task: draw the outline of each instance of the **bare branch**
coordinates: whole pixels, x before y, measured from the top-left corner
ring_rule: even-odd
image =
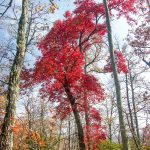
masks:
[[[7,8],[3,11],[5,12],[0,13],[0,18],[4,16],[4,15],[12,5],[13,0],[9,0],[11,1],[7,4],[9,5],[5,7]]]

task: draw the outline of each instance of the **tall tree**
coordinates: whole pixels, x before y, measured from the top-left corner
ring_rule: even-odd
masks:
[[[12,150],[13,146],[13,131],[12,129],[15,123],[16,104],[17,98],[18,100],[19,88],[20,74],[21,72],[24,60],[26,47],[26,32],[28,17],[28,0],[22,0],[22,11],[19,23],[17,39],[17,48],[16,46],[17,51],[13,62],[9,77],[8,89],[7,94],[7,101],[6,112],[2,126],[0,138],[0,149],[7,150]]]
[[[134,80],[134,76],[132,76],[131,71],[131,69],[129,73],[130,82],[132,97],[133,111],[133,112],[135,124],[135,129],[137,138],[137,142],[140,147],[140,140],[139,125],[137,115],[137,113],[135,101],[135,95],[133,82]]]
[[[121,93],[120,84],[119,82],[117,70],[115,62],[114,51],[112,36],[112,33],[110,21],[109,9],[108,8],[107,0],[103,0],[104,5],[105,9],[106,18],[107,30],[108,35],[109,49],[110,57],[111,61],[112,69],[113,72],[115,85],[116,91],[117,105],[119,117],[119,122],[121,134],[122,140],[123,150],[129,150],[130,148],[128,138],[126,131],[124,119],[123,112],[122,102],[121,97]]]
[[[98,18],[101,14],[101,9],[97,9],[99,5],[95,4],[94,2],[90,2],[89,6],[85,8],[85,4],[81,3],[74,12],[72,15],[69,11],[66,12],[64,21],[57,20],[53,27],[43,40],[39,43],[39,47],[42,53],[42,57],[37,61],[36,66],[34,70],[24,74],[25,76],[29,73],[31,84],[43,83],[42,89],[43,93],[47,95],[52,102],[57,102],[58,106],[57,111],[65,117],[71,112],[74,114],[75,121],[77,126],[79,141],[80,149],[85,150],[84,133],[80,112],[84,113],[83,109],[84,103],[84,91],[86,90],[89,96],[93,102],[97,100],[100,101],[103,97],[103,90],[96,79],[93,76],[85,75],[83,70],[84,64],[84,51],[88,50],[92,46],[93,42],[91,40],[95,35],[97,40],[101,40],[101,36],[105,34],[105,25],[98,23]],[[104,136],[100,132],[100,130],[95,123],[93,127],[94,129],[93,136],[99,132],[99,137]],[[81,8],[83,9],[86,11],[81,11]],[[96,8],[93,10],[93,6]],[[96,23],[94,22],[96,19]]]

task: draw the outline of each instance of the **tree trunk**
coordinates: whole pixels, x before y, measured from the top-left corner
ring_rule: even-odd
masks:
[[[59,131],[60,129],[59,133],[58,142],[58,150],[60,149],[61,138],[62,130],[62,125],[63,121],[61,119],[60,126]]]
[[[119,123],[121,132],[121,136],[122,140],[123,150],[129,150],[130,148],[127,133],[126,135],[126,130],[124,120],[122,104],[121,95],[120,83],[119,82],[117,70],[115,62],[114,51],[113,47],[112,34],[110,22],[109,12],[107,2],[107,0],[103,0],[104,5],[105,9],[106,17],[106,21],[108,33],[109,50],[110,54],[111,62],[114,78],[116,92],[117,104],[118,111],[119,117]]]
[[[139,145],[135,131],[133,119],[132,112],[130,104],[129,94],[128,83],[128,77],[126,73],[125,77],[126,75],[126,88],[127,102],[129,111],[130,121],[127,122],[129,122],[129,126],[132,134],[135,145],[138,150],[140,149]]]
[[[106,110],[108,121],[108,133],[109,137],[108,137],[111,144],[112,142],[112,121],[111,121],[113,113],[114,104],[113,101],[113,97],[111,97],[111,107],[110,114],[109,116],[109,111],[108,104],[110,107],[110,103],[109,105],[107,99],[106,100]],[[111,149],[111,148],[110,147],[110,149]]]
[[[91,146],[90,141],[91,143],[90,138],[90,128],[89,115],[89,111],[88,113],[89,107],[87,98],[85,95],[84,104],[85,115],[86,129],[86,133],[87,145],[86,150],[91,150]],[[87,92],[83,93],[86,94],[86,93]]]
[[[71,150],[71,125],[70,116],[69,114],[68,127],[68,150]]]
[[[127,102],[129,111],[130,119],[131,129],[135,136],[135,132],[133,120],[132,112],[130,104],[129,95],[128,83],[128,79],[127,74],[125,75],[126,79],[126,90]]]
[[[89,109],[89,103],[87,97],[87,91],[84,91],[84,106],[85,116],[86,130],[86,138],[87,142],[86,140],[87,145],[86,146],[86,150],[91,150],[91,144],[90,141],[91,143],[90,138],[90,128],[89,115],[89,111],[90,107]],[[87,66],[86,68],[87,59],[86,61],[87,57],[86,52],[84,52],[85,54],[85,61],[84,70],[84,74],[87,75]]]
[[[111,107],[110,114],[109,116],[109,111],[107,99],[106,100],[106,111],[108,122],[108,138],[110,143],[109,150],[112,150],[112,143],[111,145],[112,141],[112,121],[111,121],[113,113],[113,101],[111,97]],[[110,104],[109,103],[109,105],[110,105]]]
[[[79,113],[77,108],[77,104],[75,103],[75,99],[72,94],[70,90],[70,88],[68,84],[66,83],[64,86],[65,91],[70,102],[71,106],[75,119],[75,120],[77,127],[78,132],[79,144],[80,150],[85,150],[84,135],[83,129]]]
[[[7,101],[6,112],[2,126],[0,138],[0,149],[3,150],[12,150],[13,146],[13,132],[12,128],[14,127],[15,121],[16,105],[16,101],[18,97],[19,93],[19,85],[20,75],[22,68],[24,60],[25,55],[26,43],[26,37],[25,39],[26,32],[28,13],[28,0],[23,0],[22,3],[22,13],[20,18],[18,31],[17,40],[17,45],[16,49],[17,49],[16,55],[11,69],[9,77],[9,82],[7,94]]]
[[[139,147],[140,145],[140,139],[139,128],[137,114],[136,106],[135,101],[134,91],[133,82],[133,78],[131,74],[131,72],[128,74],[130,74],[130,78],[131,88],[132,97],[133,111],[134,117],[136,130],[137,140]]]

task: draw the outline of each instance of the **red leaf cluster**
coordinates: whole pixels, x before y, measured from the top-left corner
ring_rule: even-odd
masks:
[[[71,113],[69,101],[65,92],[64,88],[66,80],[71,90],[73,96],[77,99],[79,104],[78,109],[83,112],[84,98],[84,90],[89,94],[86,96],[96,103],[104,98],[104,92],[100,85],[94,77],[89,75],[84,75],[84,69],[83,71],[84,63],[84,52],[92,47],[93,42],[92,40],[92,44],[90,40],[96,37],[97,41],[102,41],[103,36],[106,32],[106,28],[104,23],[98,23],[97,19],[98,15],[103,15],[104,11],[99,4],[93,3],[95,2],[89,0],[79,4],[76,10],[72,13],[68,11],[65,14],[65,19],[61,21],[61,20],[56,21],[54,25],[50,31],[39,43],[39,49],[41,50],[42,56],[36,63],[35,68],[32,73],[25,73],[25,79],[29,75],[33,84],[42,83],[42,87],[41,91],[44,96],[48,96],[51,102],[57,102],[58,106],[57,107],[58,111],[61,115],[61,118],[64,118],[70,111]],[[66,110],[66,114],[64,111],[62,110]],[[85,8],[85,3],[87,4]]]
[[[122,53],[120,52],[115,50],[114,53],[115,57],[115,61],[118,73],[119,73],[123,72],[121,73],[127,74],[128,72],[128,68],[127,67],[125,58],[124,58]],[[112,64],[111,66],[110,57],[107,61],[107,64],[104,68],[105,72],[112,72]]]
[[[91,109],[90,107],[89,114],[89,118],[90,122],[89,122],[90,124],[85,126],[85,131],[86,135],[85,140],[86,143],[92,145],[92,149],[95,150],[97,150],[97,147],[96,147],[98,143],[102,140],[105,140],[106,138],[106,136],[105,127],[101,125],[101,121],[102,119],[98,110],[97,109],[92,107]]]
[[[36,62],[35,67],[31,72],[27,72],[23,75],[25,79],[29,78],[29,82],[28,87],[31,83],[34,84],[41,83],[42,85],[41,92],[44,96],[48,96],[50,101],[57,104],[56,110],[58,114],[62,119],[72,112],[69,99],[65,91],[65,86],[70,87],[69,88],[77,106],[79,113],[89,113],[89,118],[90,126],[88,126],[88,130],[90,137],[90,141],[94,141],[93,145],[95,150],[95,147],[98,141],[105,138],[104,129],[101,125],[101,117],[99,113],[96,109],[90,107],[90,104],[95,104],[103,99],[104,99],[104,91],[94,76],[90,75],[85,75],[83,68],[85,63],[83,58],[85,57],[84,52],[90,49],[94,43],[101,41],[106,33],[106,29],[105,20],[99,20],[102,16],[105,17],[104,7],[102,3],[95,3],[94,0],[76,0],[75,3],[77,7],[73,13],[68,11],[64,14],[65,19],[56,21],[54,25],[51,29],[49,33],[39,42],[39,48],[43,56]],[[113,0],[109,2],[109,10],[113,9],[117,10],[119,14],[122,14],[128,17],[128,12],[135,12],[134,4],[136,0]],[[115,50],[115,60],[117,67],[118,72],[128,73],[128,71],[123,54]],[[108,63],[105,67],[105,72],[111,72],[112,70],[109,58]]]

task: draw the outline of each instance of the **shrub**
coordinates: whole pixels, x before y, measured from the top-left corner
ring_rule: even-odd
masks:
[[[101,143],[100,141],[100,145],[99,143],[97,147],[98,149],[99,150],[121,150],[122,147],[121,144],[116,143],[108,141],[102,141]]]

